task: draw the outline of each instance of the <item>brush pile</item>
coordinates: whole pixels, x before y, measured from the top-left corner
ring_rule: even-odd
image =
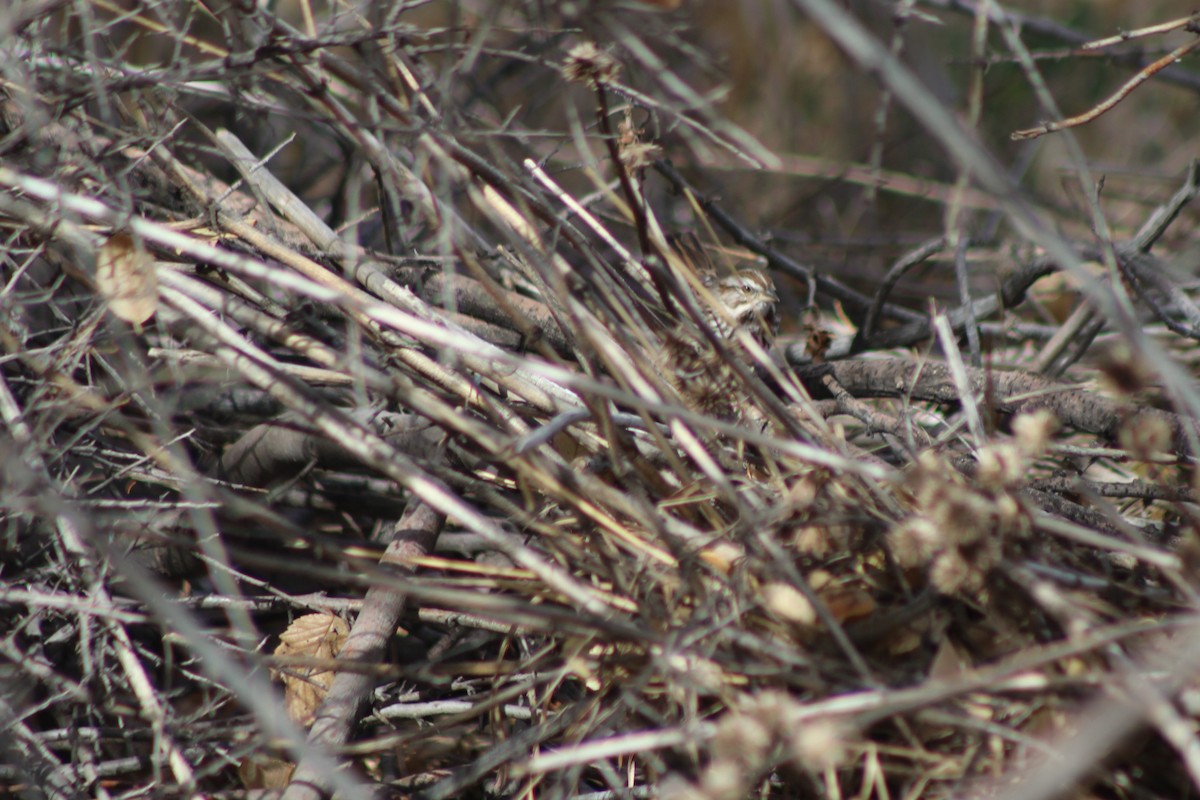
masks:
[[[794,2],[848,56],[842,69],[881,75],[895,102],[929,122],[929,138],[973,185],[925,184],[949,210],[924,241],[894,235],[870,277],[829,268],[760,217],[775,188],[742,198],[720,188],[732,168],[783,179],[785,161],[711,102],[719,70],[701,51],[679,2],[371,3],[332,15],[307,3],[267,5],[25,2],[0,14],[0,577],[0,788],[33,796],[708,798],[799,797],[1179,797],[1200,789],[1197,458],[1200,403],[1191,374],[1200,315],[1177,254],[1195,247],[1196,167],[1108,228],[1091,183],[1081,209],[1022,196],[971,135],[876,41],[877,68],[854,45],[861,28],[833,2]],[[782,328],[772,349],[714,335],[706,279],[747,267],[772,276]],[[695,404],[668,362],[683,342],[703,357],[693,374],[720,403]]]

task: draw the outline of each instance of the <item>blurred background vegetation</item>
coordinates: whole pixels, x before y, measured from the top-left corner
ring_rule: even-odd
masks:
[[[596,14],[635,26],[673,75],[712,103],[715,115],[738,125],[781,160],[770,169],[758,169],[683,132],[678,124],[639,107],[633,120],[677,162],[706,169],[704,183],[735,214],[794,256],[867,289],[899,254],[946,229],[946,201],[957,177],[955,166],[921,124],[846,59],[828,38],[784,0],[593,3],[574,1],[556,3],[437,2],[390,5],[390,13],[422,47],[425,72],[442,107],[473,121],[461,128],[478,145],[500,157],[537,152],[568,189],[595,187],[578,173],[584,162],[570,134],[573,119],[594,133],[592,94],[582,85],[549,87],[568,48],[593,36],[618,57],[627,86],[670,99],[669,82],[623,52],[610,27],[595,31]],[[1174,189],[1197,148],[1199,75],[1186,63],[1144,83],[1111,111],[1073,132],[1095,175],[1105,180],[1100,200],[1116,236],[1125,235]],[[1179,3],[1054,1],[1006,3],[1008,12],[1029,17],[1021,33],[1064,116],[1082,113],[1115,92],[1136,71],[1129,59],[1162,55],[1191,35],[1180,31],[1081,56],[1072,46],[1176,18]],[[1029,141],[1010,141],[1010,133],[1046,119],[1025,76],[992,26],[988,34],[977,135],[1066,233],[1084,239],[1088,230],[1080,186],[1060,133]],[[904,3],[857,0],[843,4],[896,51],[938,97],[965,119],[975,58],[972,52],[973,3],[956,0]],[[329,137],[305,134],[305,115],[294,110],[268,116],[221,101],[195,112],[205,122],[237,128],[248,141],[272,148],[291,130],[299,136],[273,159],[278,174],[341,223],[347,215],[346,172],[365,169],[352,153],[336,152]],[[132,22],[111,25],[115,47],[128,47],[145,65],[169,62],[178,46]],[[899,287],[897,298],[922,307],[925,297],[954,291],[933,260]],[[987,198],[968,195],[966,230],[982,244],[1004,236],[1004,225]],[[343,31],[354,31],[354,9],[283,0],[275,11],[303,31],[307,14],[341,16]],[[199,14],[189,21],[195,39],[222,42],[218,24]],[[1186,226],[1175,226],[1173,243],[1186,272],[1195,269]],[[975,272],[993,272],[995,261],[981,254],[971,262]],[[370,180],[357,180],[364,194],[352,207],[372,206]],[[647,13],[654,6],[676,7],[662,14]],[[591,159],[603,150],[593,136]]]

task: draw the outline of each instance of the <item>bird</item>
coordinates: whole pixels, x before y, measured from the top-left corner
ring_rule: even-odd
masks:
[[[749,405],[749,398],[738,372],[729,361],[735,359],[753,371],[756,361],[738,335],[743,331],[764,350],[769,349],[777,336],[779,321],[777,310],[779,299],[773,280],[767,272],[756,269],[741,269],[728,276],[705,275],[701,281],[707,291],[697,295],[705,323],[723,346],[717,349],[707,337],[689,329],[682,322],[667,331],[660,365],[668,381],[688,409],[723,420],[739,422],[754,416]]]
[[[778,332],[779,323],[777,308],[779,298],[773,281],[768,273],[757,269],[741,269],[732,275],[718,279],[714,276],[708,276],[702,281],[717,303],[704,309],[708,324],[721,340],[733,341],[737,330],[744,330],[765,350],[771,346]]]

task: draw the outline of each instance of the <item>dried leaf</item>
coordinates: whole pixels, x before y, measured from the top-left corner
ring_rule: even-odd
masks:
[[[157,305],[157,274],[154,260],[129,234],[119,233],[109,238],[101,247],[97,259],[96,281],[99,292],[106,300],[112,313],[119,318],[139,327],[154,315]]]
[[[972,667],[971,661],[964,651],[960,648],[948,637],[944,637],[938,647],[937,652],[930,667],[929,677],[934,680],[950,680],[961,677],[969,672]]]
[[[295,764],[272,756],[251,753],[238,765],[238,774],[244,789],[250,790],[273,789],[283,789],[287,787],[295,768]]]
[[[305,656],[321,659],[335,658],[340,651],[349,633],[349,626],[344,620],[330,613],[315,613],[296,618],[280,636],[281,642],[274,652],[279,656]],[[316,667],[292,667],[275,673],[285,685],[285,701],[290,717],[302,724],[310,724],[316,709],[325,696],[336,672]]]
[[[762,596],[765,607],[776,616],[787,621],[806,626],[813,626],[817,621],[816,611],[810,601],[796,588],[783,582],[771,582],[762,587]]]
[[[728,541],[719,541],[715,544],[701,551],[700,556],[702,561],[728,575],[735,563],[745,558],[745,549],[739,545]]]
[[[865,617],[875,612],[877,605],[874,599],[865,591],[861,589],[846,589],[841,592],[831,593],[829,597],[822,597],[833,617],[840,623]]]

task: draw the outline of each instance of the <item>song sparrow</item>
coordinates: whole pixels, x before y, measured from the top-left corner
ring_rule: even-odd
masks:
[[[752,370],[754,363],[748,351],[738,340],[737,331],[744,331],[765,350],[773,343],[778,330],[777,298],[773,281],[767,273],[758,270],[744,269],[724,278],[710,277],[702,280],[713,302],[707,303],[700,298],[706,322],[723,344],[723,354],[705,338],[684,332],[683,326],[667,335],[663,356],[666,375],[687,406],[697,411],[724,419],[741,420],[747,416],[747,398],[736,370],[726,360],[734,357]]]
[[[705,308],[707,321],[721,339],[732,341],[736,330],[745,330],[764,350],[769,348],[777,335],[779,323],[776,308],[779,299],[772,279],[767,273],[753,269],[743,269],[730,276],[718,279],[711,277],[704,280],[704,285],[709,288],[717,304],[715,308]]]

